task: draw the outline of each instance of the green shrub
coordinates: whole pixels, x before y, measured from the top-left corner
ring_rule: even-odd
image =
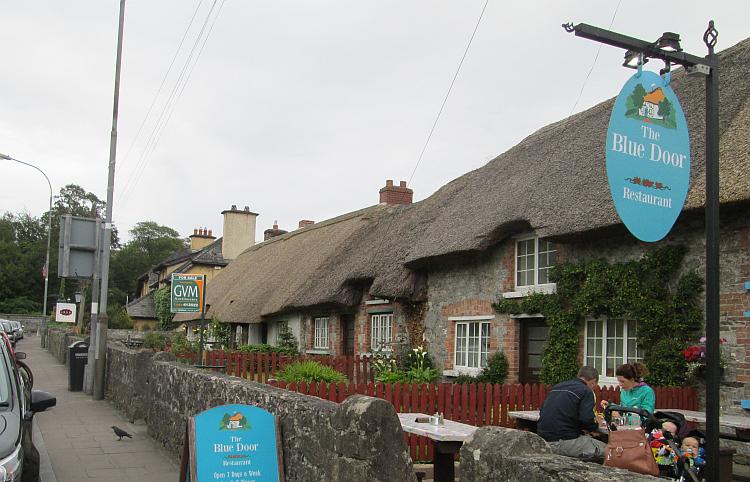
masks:
[[[281,351],[280,352],[285,354],[294,355],[299,354],[298,349],[297,340],[294,335],[289,328],[287,323],[281,323],[279,327],[278,339],[277,340],[278,347]]]
[[[126,308],[123,306],[113,305],[109,305],[107,312],[108,316],[108,327],[112,329],[133,329],[133,321],[127,312]]]
[[[174,336],[172,340],[172,346],[171,350],[173,354],[180,355],[186,353],[194,353],[198,352],[198,347],[199,343],[196,341],[192,341],[188,340],[185,334],[179,333]]]
[[[298,354],[296,348],[292,349],[289,347],[275,346],[267,344],[247,344],[245,345],[240,345],[237,350],[241,353],[275,353],[289,355],[294,355]]]
[[[406,353],[402,352],[400,365],[391,355],[376,355],[373,364],[376,374],[375,381],[383,383],[430,383],[439,377],[439,373],[432,365],[431,359],[422,346],[416,348],[410,349]]]
[[[160,350],[164,350],[167,345],[167,340],[166,336],[160,333],[149,332],[145,335],[144,340],[144,348],[150,348]]]
[[[332,383],[347,382],[347,377],[343,374],[330,367],[322,365],[317,361],[307,361],[295,362],[288,365],[274,375],[276,379],[289,383],[294,382],[321,382]]]
[[[375,376],[375,382],[386,383],[404,383],[408,380],[405,372],[398,370],[393,371],[384,371]]]
[[[450,380],[456,384],[470,384],[483,383],[479,378],[471,375],[462,374]]]
[[[482,371],[478,377],[478,381],[483,383],[502,384],[506,381],[509,369],[507,357],[501,350],[491,355],[487,362],[487,366]]]

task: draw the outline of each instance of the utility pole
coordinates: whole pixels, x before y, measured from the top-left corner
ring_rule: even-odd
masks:
[[[120,0],[119,21],[116,65],[114,95],[108,176],[106,213],[103,234],[103,250],[101,258],[101,288],[97,335],[96,339],[95,370],[93,393],[93,399],[100,400],[104,398],[108,320],[107,309],[110,251],[111,244],[114,179],[116,162],[117,130],[122,50],[124,21],[125,0]]]

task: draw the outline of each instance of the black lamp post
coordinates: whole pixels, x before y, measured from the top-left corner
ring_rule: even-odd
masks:
[[[705,133],[706,155],[705,163],[706,175],[705,224],[706,248],[706,357],[706,453],[707,457],[706,480],[719,480],[719,395],[720,385],[719,297],[719,117],[718,58],[714,51],[718,35],[712,19],[702,38],[709,51],[705,58],[684,53],[680,47],[678,34],[666,32],[656,42],[649,42],[585,24],[564,24],[565,30],[578,36],[627,50],[624,66],[631,66],[634,57],[640,57],[643,64],[649,58],[662,59],[666,64],[666,71],[672,64],[684,66],[689,74],[706,75],[706,104]]]

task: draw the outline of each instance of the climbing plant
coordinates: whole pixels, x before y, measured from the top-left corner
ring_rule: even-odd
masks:
[[[168,331],[173,329],[174,327],[173,321],[174,315],[171,311],[171,295],[169,287],[165,287],[155,291],[153,296],[157,321],[158,319],[158,329]]]
[[[648,254],[639,260],[617,263],[596,260],[582,263],[561,265],[553,269],[552,278],[557,284],[557,292],[553,294],[533,294],[519,301],[504,298],[494,305],[499,313],[541,313],[551,329],[543,354],[543,364],[540,378],[546,383],[554,383],[575,377],[578,367],[579,323],[587,317],[622,317],[638,322],[637,344],[645,351],[644,361],[650,372],[647,382],[662,386],[679,386],[686,382],[686,362],[681,352],[702,328],[703,313],[698,304],[698,295],[703,291],[703,279],[693,271],[676,278],[686,251],[683,246],[665,246]]]

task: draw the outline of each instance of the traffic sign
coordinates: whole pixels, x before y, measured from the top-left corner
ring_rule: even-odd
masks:
[[[203,311],[205,296],[205,275],[191,274],[181,274],[173,273],[171,287],[171,313],[202,313]]]

